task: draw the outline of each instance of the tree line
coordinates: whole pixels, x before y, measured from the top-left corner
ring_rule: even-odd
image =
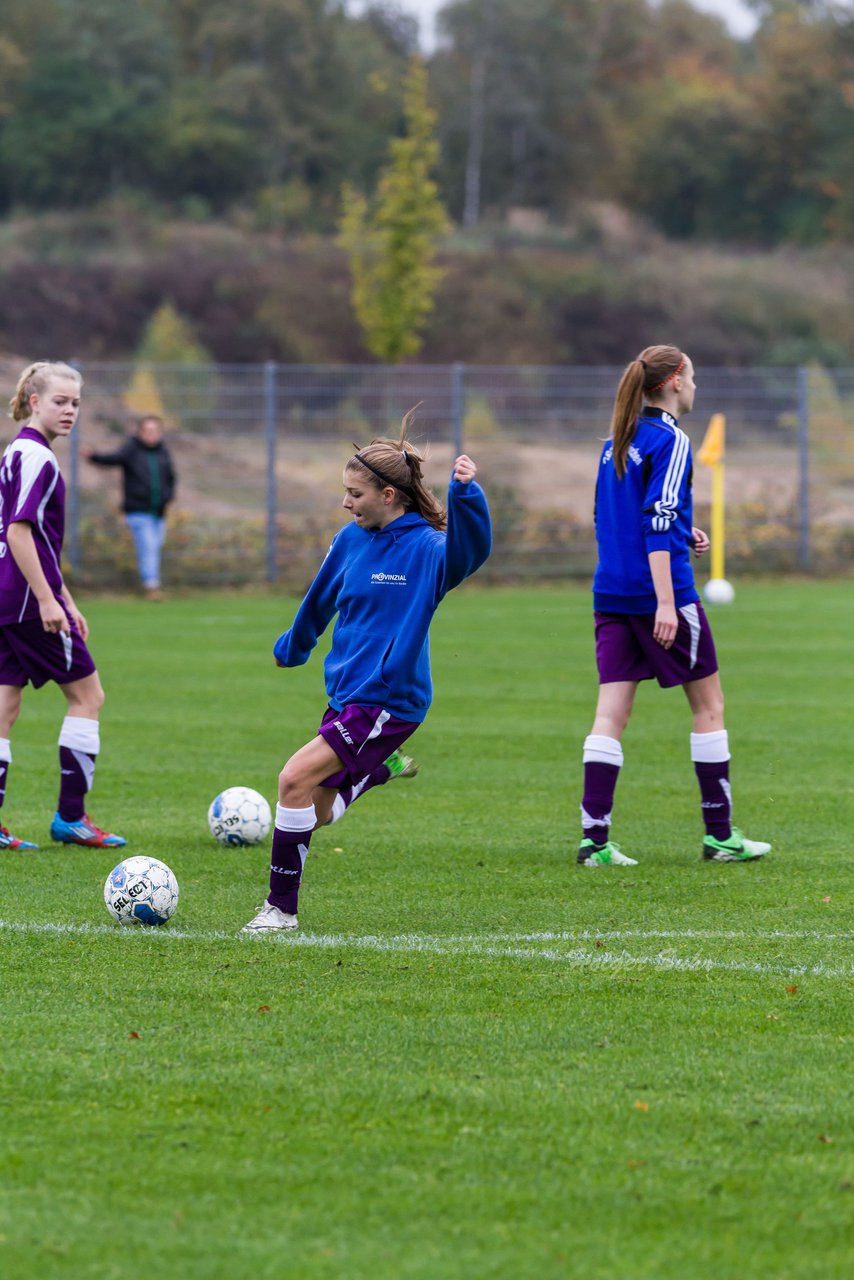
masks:
[[[452,0],[440,12],[438,48],[426,59],[429,97],[436,119],[438,187],[452,219],[466,228],[505,220],[514,209],[562,226],[590,201],[614,202],[642,215],[665,234],[688,239],[770,244],[851,240],[854,231],[854,5],[826,0],[753,0],[759,26],[751,40],[737,40],[719,20],[676,0]],[[416,23],[391,4],[379,3],[357,15],[325,0],[74,0],[4,0],[0,48],[0,213],[90,207],[114,200],[194,218],[240,216],[259,229],[331,232],[341,217],[342,190],[372,190],[393,138],[404,132],[404,83],[417,42]]]

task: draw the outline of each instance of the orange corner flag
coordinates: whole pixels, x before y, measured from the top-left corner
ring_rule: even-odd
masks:
[[[698,454],[698,461],[703,465],[712,467],[723,461],[725,450],[725,418],[723,414],[717,413],[712,416],[704,439]]]

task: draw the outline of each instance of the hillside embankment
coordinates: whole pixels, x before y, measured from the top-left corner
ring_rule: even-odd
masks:
[[[458,360],[481,364],[621,364],[648,341],[671,341],[689,349],[698,365],[854,365],[854,313],[850,306],[854,274],[854,248],[760,250],[669,242],[630,216],[593,213],[575,227],[527,232],[507,227],[449,236],[439,251],[443,275],[419,360],[431,364]],[[250,231],[227,223],[162,222],[124,208],[84,214],[57,214],[0,223],[0,350],[12,358],[48,353],[87,360],[132,360],[152,315],[165,300],[179,310],[210,357],[221,362],[349,363],[369,360],[351,310],[348,263],[333,237],[288,237]]]

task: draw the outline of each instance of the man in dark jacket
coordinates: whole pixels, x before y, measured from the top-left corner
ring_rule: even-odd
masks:
[[[123,511],[135,543],[140,577],[144,591],[152,600],[161,598],[160,560],[165,534],[165,510],[175,492],[175,474],[171,458],[163,439],[163,421],[156,415],[146,415],[138,420],[135,434],[115,453],[98,453],[85,448],[80,451],[91,462],[98,466],[122,468],[123,477]]]

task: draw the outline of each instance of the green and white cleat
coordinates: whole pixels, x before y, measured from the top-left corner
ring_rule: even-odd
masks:
[[[391,780],[398,778],[412,778],[418,773],[419,767],[415,760],[396,749],[383,763],[388,768]]]
[[[769,853],[772,847],[770,843],[749,840],[734,826],[730,838],[725,841],[720,841],[711,836],[705,836],[703,843],[703,859],[707,861],[726,862],[743,862],[755,860]]]
[[[597,845],[592,839],[584,838],[580,845],[577,858],[578,865],[587,866],[637,866],[637,860],[631,858],[621,852],[618,845],[612,842],[608,842],[602,845]]]

